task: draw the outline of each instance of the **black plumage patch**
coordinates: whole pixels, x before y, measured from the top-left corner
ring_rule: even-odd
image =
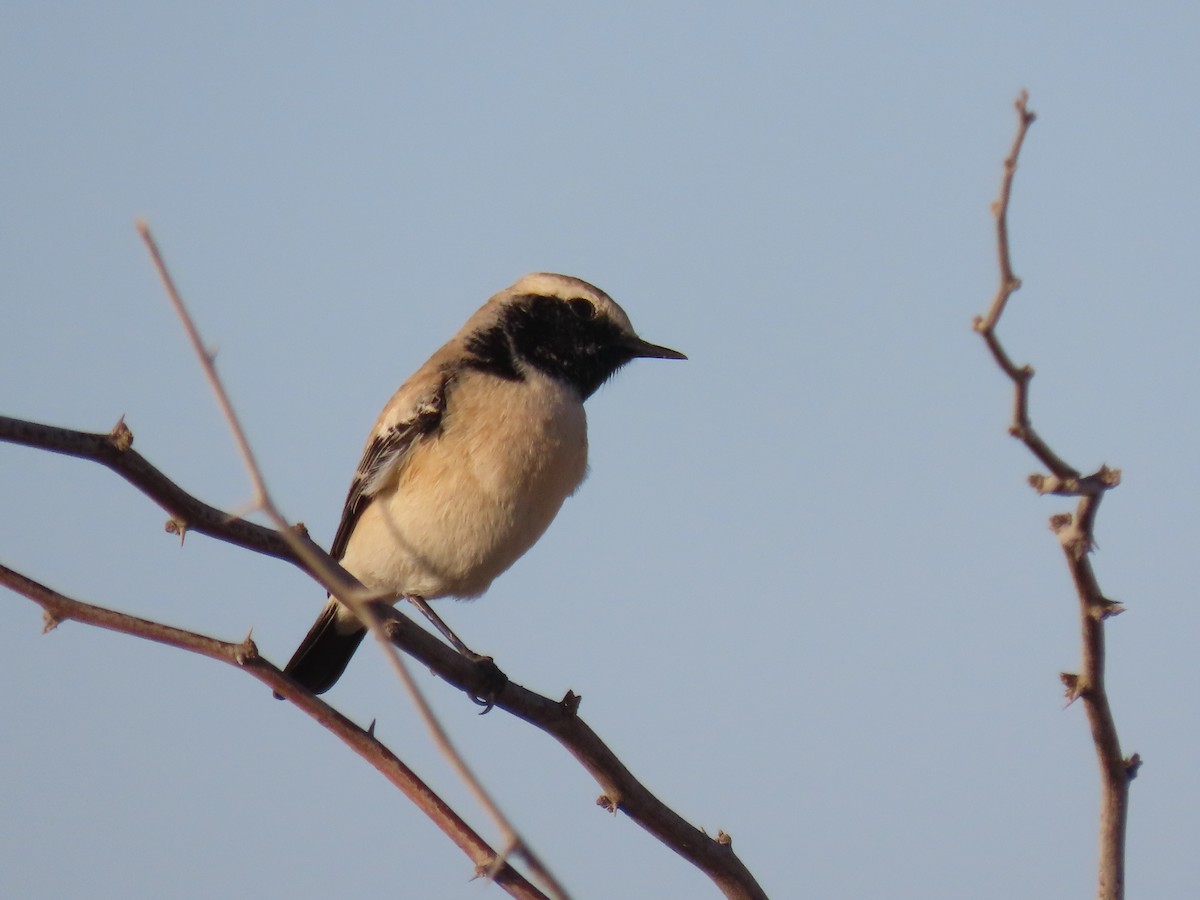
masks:
[[[592,301],[581,297],[568,299],[532,294],[517,298],[505,309],[501,321],[510,360],[514,353],[523,361],[549,375],[574,385],[584,399],[588,398],[613,374],[636,355],[629,347],[629,337],[620,326],[598,310]]]
[[[517,365],[512,344],[503,324],[498,323],[485,331],[478,332],[470,336],[466,343],[467,358],[465,362],[467,366],[511,381],[522,381],[523,376]]]

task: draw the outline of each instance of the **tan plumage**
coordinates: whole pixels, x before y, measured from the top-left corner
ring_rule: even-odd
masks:
[[[431,599],[446,596],[477,597],[541,536],[565,500],[581,483],[587,470],[586,412],[573,390],[537,373],[526,382],[501,381],[484,373],[469,372],[459,376],[454,403],[444,415],[442,437],[420,441],[382,477],[374,500],[363,510],[347,543],[343,563],[349,571],[371,588],[403,587],[397,592]],[[384,421],[397,414],[392,403]]]
[[[331,554],[366,586],[394,597],[476,597],[534,544],[587,473],[587,430],[583,401],[620,366],[637,356],[683,358],[682,354],[640,340],[620,307],[596,287],[569,276],[538,273],[527,276],[493,297],[395,393],[376,422],[350,490]],[[332,598],[285,670],[296,680],[320,694],[336,681],[365,632],[360,622],[337,599]]]

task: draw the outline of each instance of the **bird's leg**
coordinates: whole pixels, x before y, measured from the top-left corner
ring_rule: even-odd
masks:
[[[478,660],[484,658],[467,647],[433,610],[423,597],[415,595],[406,595],[406,599],[416,607],[448,642],[461,654],[473,660]]]
[[[413,595],[406,595],[406,599],[419,610],[434,626],[437,630],[457,651],[475,664],[481,673],[481,677],[487,686],[478,694],[469,694],[474,703],[483,707],[481,714],[488,712],[493,708],[496,698],[507,682],[507,677],[495,664],[491,657],[481,655],[468,648],[430,607],[423,597]]]

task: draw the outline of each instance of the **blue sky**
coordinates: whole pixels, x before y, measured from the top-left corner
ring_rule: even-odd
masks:
[[[982,898],[1086,896],[1093,889],[1098,778],[1082,709],[1063,709],[1057,674],[1078,661],[1075,597],[1046,518],[1071,506],[1024,487],[1035,461],[1005,434],[1010,390],[969,326],[996,289],[991,203],[1014,127],[1013,98],[1026,87],[1036,112],[1011,210],[1015,268],[1024,281],[1000,328],[1013,357],[1035,364],[1033,421],[1076,467],[1121,466],[1126,480],[1101,507],[1096,564],[1104,591],[1130,608],[1109,626],[1109,687],[1124,748],[1144,755],[1128,828],[1131,895],[1184,898],[1200,891],[1190,852],[1200,826],[1194,553],[1197,290],[1197,9],[1068,2],[991,5],[399,4],[7,4],[0,13],[0,297],[0,413],[99,431],[126,415],[139,450],[200,498],[235,509],[250,495],[237,455],[132,227],[147,216],[210,344],[282,509],[328,543],[367,430],[389,393],[491,294],[531,269],[575,273],[612,293],[646,338],[688,352],[688,363],[635,362],[589,403],[593,472],[542,541],[478,602],[439,607],[467,643],[494,656],[514,680],[548,694],[582,693],[581,713],[659,797],[711,834],[722,828],[771,896]],[[224,890],[296,898],[383,892],[456,899],[500,894],[470,877],[468,862],[371,770],[252,680],[201,659],[69,623],[46,637],[32,603],[0,597],[0,895],[206,898]],[[0,561],[71,595],[235,640],[252,628],[263,654],[283,663],[322,604],[321,591],[288,567],[192,536],[181,551],[157,509],[99,467],[0,445]],[[707,881],[631,823],[595,808],[596,785],[549,739],[426,678],[431,701],[514,820],[578,898],[715,896]],[[328,699],[377,733],[490,837],[373,649],[364,651]]]

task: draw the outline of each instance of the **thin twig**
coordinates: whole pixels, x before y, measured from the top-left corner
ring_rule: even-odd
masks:
[[[1033,368],[1027,365],[1018,367],[1011,359],[996,336],[995,328],[1012,294],[1020,288],[1022,282],[1014,274],[1011,262],[1007,219],[1012,187],[1017,168],[1019,155],[1029,128],[1036,119],[1036,114],[1027,108],[1028,93],[1022,92],[1016,103],[1019,119],[1018,129],[1009,153],[1005,160],[1000,193],[992,208],[996,223],[1000,284],[986,316],[975,318],[974,327],[983,337],[996,362],[1014,383],[1014,408],[1010,434],[1023,441],[1053,474],[1063,479],[1080,477],[1080,473],[1056,455],[1033,429],[1028,412],[1028,385],[1034,374]]]
[[[558,739],[590,772],[604,791],[600,804],[611,809],[613,805],[711,878],[728,898],[760,900],[766,896],[727,840],[718,840],[681,819],[640,783],[576,713],[579,698],[570,693],[560,701],[538,695],[508,680],[494,698],[496,707],[521,717]],[[112,434],[82,432],[0,416],[0,440],[103,464],[153,500],[191,531],[290,562],[329,588],[330,582],[308,564],[308,557],[317,558],[339,583],[358,583],[301,530],[293,530],[290,541],[275,530],[228,515],[188,494],[132,448],[131,434],[116,440]],[[471,696],[478,696],[492,686],[491,675],[397,611],[388,609],[388,633],[395,643],[443,679]],[[293,542],[301,542],[308,552],[303,558],[293,548]]]
[[[1008,232],[1007,215],[1019,153],[1035,114],[1027,107],[1028,95],[1023,91],[1017,100],[1018,129],[1005,163],[999,196],[992,207],[996,222],[1000,284],[987,315],[975,318],[974,327],[984,339],[996,363],[1014,384],[1013,420],[1009,429],[1051,472],[1029,476],[1031,485],[1041,493],[1079,496],[1076,513],[1052,516],[1051,525],[1063,549],[1079,599],[1082,644],[1080,673],[1062,675],[1069,703],[1081,698],[1088,718],[1101,773],[1101,798],[1098,896],[1103,900],[1121,900],[1124,896],[1124,854],[1129,784],[1141,763],[1140,756],[1123,757],[1105,687],[1105,650],[1104,619],[1123,611],[1123,606],[1103,596],[1090,561],[1097,509],[1103,494],[1120,483],[1120,470],[1103,467],[1087,477],[1061,459],[1034,430],[1028,412],[1029,383],[1033,375],[1032,366],[1015,366],[994,331],[1008,301],[1022,283],[1013,273]]]
[[[336,736],[398,788],[471,858],[480,873],[495,870],[494,880],[514,897],[545,900],[545,896],[509,865],[431,789],[381,742],[311,693],[298,690],[288,677],[260,656],[250,636],[236,644],[78,601],[55,591],[0,564],[0,583],[41,605],[45,612],[47,631],[70,620],[153,641],[214,659],[237,667],[274,690],[291,692],[293,703]]]
[[[132,448],[133,436],[122,420],[110,433],[84,432],[0,416],[0,440],[103,464],[171,514],[168,530],[187,530],[289,562],[305,572],[336,596],[369,599],[372,595],[308,536],[302,525],[278,531],[226,513],[191,496]],[[570,692],[559,702],[507,681],[494,698],[496,706],[524,719],[554,737],[594,776],[604,792],[597,803],[611,810],[618,809],[712,879],[727,897],[757,900],[766,896],[722,832],[715,838],[686,822],[641,784],[576,713],[580,698]],[[394,643],[452,685],[474,697],[494,689],[494,671],[466,659],[395,610],[384,609],[388,633]],[[290,681],[278,690],[285,694]]]
[[[567,894],[559,882],[538,859],[455,747],[385,633],[372,606],[356,590],[344,595],[332,584],[334,594],[349,606],[374,635],[417,709],[435,744],[476,800],[500,830],[503,846],[516,849],[546,886],[553,897],[566,898]],[[182,324],[234,438],[254,491],[251,508],[264,511],[286,538],[294,531],[275,503],[266,487],[264,477],[216,368],[214,355],[205,348],[195,324],[168,270],[147,223],[139,220],[136,227],[146,246],[172,305]]]
[[[147,223],[138,220],[136,227],[151,256],[153,263],[174,310],[178,316],[232,434],[239,453],[250,478],[254,494],[246,511],[262,511],[275,525],[279,534],[292,551],[302,559],[311,573],[330,591],[358,612],[361,606],[374,596],[364,587],[336,570],[340,567],[328,565],[322,553],[314,553],[312,544],[298,538],[293,527],[273,502],[246,436],[215,366],[215,356],[207,350],[166,265]],[[191,525],[185,522],[182,527],[186,529]]]
[[[162,283],[168,298],[182,325],[225,419],[232,433],[236,446],[251,480],[254,493],[250,509],[268,511],[267,507],[272,506],[261,471],[256,463],[246,435],[233,408],[231,400],[215,368],[215,354],[205,347],[193,320],[187,310],[147,223],[143,220],[137,220],[135,226],[150,254],[156,271]],[[289,526],[284,522],[278,520],[275,524],[283,530]]]

